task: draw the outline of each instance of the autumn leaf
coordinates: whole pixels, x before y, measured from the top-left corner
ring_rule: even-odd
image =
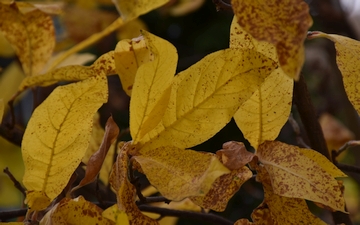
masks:
[[[136,18],[143,14],[144,14],[163,5],[169,1],[170,0],[156,0],[150,1],[146,0],[128,1],[116,0],[114,1],[113,1],[116,7],[124,21],[128,21]]]
[[[336,59],[337,65],[342,75],[345,90],[350,101],[358,113],[360,113],[360,103],[359,99],[360,81],[360,68],[359,64],[360,58],[360,42],[350,38],[338,35],[332,34],[328,34],[318,31],[309,33],[308,39],[323,37],[328,39],[334,42],[337,54],[336,55]]]
[[[57,87],[42,104],[35,109],[25,131],[22,143],[22,151],[25,167],[25,172],[23,182],[27,190],[31,191],[44,193],[50,200],[54,199],[63,189],[66,185],[71,175],[79,164],[86,151],[91,133],[92,121],[93,116],[100,106],[107,101],[107,81],[105,76],[96,76],[77,83]],[[28,197],[26,201],[31,202],[35,201]],[[34,205],[29,205],[31,209]]]
[[[300,224],[313,225],[323,225],[327,224],[312,214],[309,209],[307,205],[305,200],[300,198],[290,198],[281,196],[274,193],[271,182],[271,175],[268,174],[266,167],[259,166],[256,168],[258,173],[256,178],[263,184],[264,192],[264,200],[253,212],[251,216],[255,224],[266,224],[270,225],[277,224],[283,224],[296,225]]]
[[[116,192],[117,198],[117,204],[118,210],[115,216],[121,216],[122,211],[126,213],[129,219],[129,224],[132,225],[143,224],[154,225],[158,225],[157,221],[150,218],[141,213],[135,202],[136,191],[134,186],[130,182],[128,178],[128,173],[129,159],[127,153],[131,147],[130,143],[125,143],[121,148],[119,153],[117,159],[116,163],[114,164],[112,172],[110,176],[110,183],[112,187]]]
[[[99,173],[105,159],[110,148],[112,144],[116,139],[119,133],[119,128],[111,116],[111,117],[108,118],[105,128],[105,134],[103,138],[103,140],[99,148],[88,160],[84,178],[80,181],[79,185],[78,185],[71,190],[71,192],[72,192],[94,181]]]
[[[105,132],[103,128],[100,123],[100,116],[98,112],[94,116],[93,121],[92,136],[91,134],[90,142],[88,146],[87,150],[82,160],[82,162],[86,165],[87,165],[89,160],[94,153],[98,150],[103,141],[103,138],[105,134]],[[99,179],[106,185],[108,185],[109,180],[109,176],[114,162],[114,157],[116,146],[116,142],[114,142],[110,147],[110,148],[107,153],[99,174]]]
[[[231,2],[234,13],[238,19],[238,22],[242,28],[250,34],[256,39],[260,41],[266,41],[275,45],[281,67],[286,74],[291,78],[298,79],[300,71],[304,62],[304,50],[303,43],[306,37],[308,29],[312,24],[312,20],[309,14],[309,6],[302,0],[284,0],[280,1],[276,0],[264,1],[252,1],[232,0]]]
[[[241,142],[230,141],[223,144],[223,149],[217,151],[216,154],[224,165],[231,170],[235,170],[241,168],[251,161],[253,160],[254,154],[246,150],[246,149],[245,145]]]
[[[178,201],[190,196],[204,196],[210,189],[214,181],[219,177],[230,172],[226,167],[222,165],[216,157],[210,154],[205,154],[190,150],[185,150],[170,146],[165,146],[145,152],[141,155],[132,156],[140,165],[142,170],[152,185],[156,187],[163,196],[172,200]]]
[[[119,41],[117,45],[116,44],[114,59],[115,59],[116,71],[119,76],[124,91],[130,96],[133,88],[136,73],[139,67],[143,64],[147,62],[153,61],[154,57],[153,58],[153,53],[150,52],[149,48],[147,48],[146,43],[144,36],[140,36],[131,40],[127,39]]]
[[[256,153],[260,161],[264,166],[270,177],[273,190],[275,194],[286,197],[305,199],[323,204],[335,210],[345,212],[344,208],[345,204],[338,182],[331,175],[318,164],[318,162],[302,154],[299,147],[289,145],[276,141],[267,141],[260,145]],[[339,170],[337,174],[342,173]]]
[[[141,140],[140,145],[147,144],[146,149],[155,148],[171,144],[179,148],[187,148],[201,143],[213,136],[230,121],[237,109],[248,99],[275,67],[274,61],[256,51],[250,50],[226,49],[210,54],[197,63],[186,70],[180,73],[174,78],[168,107],[160,124],[152,131]],[[140,151],[145,150],[145,145]]]
[[[23,80],[18,89],[19,91],[23,91],[27,88],[35,86],[48,86],[56,83],[60,81],[78,81],[87,79],[91,77],[95,77],[96,75],[103,74],[110,75],[115,73],[114,51],[109,51],[111,52],[106,53],[101,56],[90,66],[72,65],[59,68],[48,72],[39,76],[27,77]]]
[[[147,47],[153,55],[154,59],[150,62],[145,63],[140,66],[136,73],[130,104],[130,132],[135,145],[141,138],[155,127],[160,121],[166,110],[170,95],[171,87],[170,86],[174,76],[177,64],[177,55],[176,48],[167,41],[145,31],[142,31]]]
[[[281,129],[286,122],[289,116],[292,104],[293,82],[283,71],[280,66],[271,73],[254,93],[239,109],[234,116],[235,121],[245,137],[255,149],[266,140],[274,140],[278,135]],[[276,50],[275,46],[271,43],[256,40],[238,24],[236,16],[234,16],[231,26],[230,33],[230,48],[245,49],[253,49],[267,56],[277,62],[278,62]]]
[[[106,218],[102,216],[103,210],[94,204],[90,202],[85,200],[83,196],[78,196],[80,197],[74,199],[64,198],[49,211],[45,215],[39,224],[41,225],[56,224],[62,224],[75,225],[79,224],[100,225],[113,225],[114,223]]]
[[[50,16],[46,13],[30,3],[20,2],[13,2],[9,4],[0,2],[0,30],[11,44],[19,58],[26,76],[31,76],[38,75],[41,71],[46,62],[51,55],[55,46],[55,38],[53,22]]]

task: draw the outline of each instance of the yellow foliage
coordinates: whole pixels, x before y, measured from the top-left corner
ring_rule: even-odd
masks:
[[[136,19],[130,21],[126,23],[121,27],[118,29],[117,34],[117,39],[120,40],[129,39],[140,36],[142,30],[148,30],[147,26],[146,25],[140,18],[136,18]]]
[[[0,98],[2,98],[3,99],[5,104],[9,101],[16,92],[17,89],[20,84],[24,78],[24,74],[18,62],[13,62],[8,66],[7,66],[5,70],[3,70],[1,75],[0,78]]]
[[[232,7],[240,25],[242,27],[257,40],[269,42],[275,44],[280,64],[284,72],[291,78],[298,79],[300,71],[304,62],[304,50],[303,43],[306,37],[308,29],[312,24],[312,20],[309,11],[308,5],[302,0],[283,0],[253,1],[231,0]]]
[[[234,117],[236,123],[241,130],[244,136],[251,144],[255,149],[266,140],[274,140],[278,135],[281,129],[286,122],[290,114],[293,90],[293,80],[286,76],[282,69],[279,67],[271,73],[254,93],[239,109],[235,114]],[[256,40],[239,25],[235,16],[231,25],[230,38],[230,48],[247,49],[254,49],[277,62],[278,62],[275,45],[271,43]]]
[[[345,90],[350,101],[358,113],[360,113],[360,103],[359,99],[360,83],[360,67],[359,63],[360,59],[360,42],[356,40],[346,37],[338,35],[332,34],[328,34],[321,32],[310,32],[309,39],[321,37],[324,37],[334,42],[337,54],[336,55],[336,59],[337,65],[342,75]]]
[[[305,199],[323,204],[335,210],[345,212],[345,204],[343,196],[338,183],[333,177],[332,174],[340,175],[342,172],[333,167],[325,170],[319,165],[318,160],[323,161],[320,157],[308,157],[303,154],[299,147],[289,145],[276,141],[267,141],[260,145],[256,154],[270,176],[272,187],[275,194],[286,197]],[[327,173],[331,170],[331,174]],[[308,151],[314,151],[309,149]]]
[[[146,46],[152,54],[153,60],[145,63],[140,66],[137,71],[131,96],[130,109],[130,132],[135,145],[146,134],[154,128],[161,120],[166,110],[170,95],[171,85],[176,69],[178,58],[176,48],[167,41],[145,31],[142,31],[146,44]]]
[[[48,59],[51,55],[55,46],[55,38],[54,29],[51,17],[46,13],[37,8],[36,6],[29,3],[21,2],[23,3],[13,2],[10,4],[0,2],[0,19],[3,23],[0,23],[0,30],[11,44],[20,60],[25,73],[28,76],[38,75]]]
[[[124,21],[128,21],[137,18],[137,17],[163,5],[169,1],[170,0],[154,0],[150,1],[146,0],[137,0],[136,2],[130,1],[117,0],[113,1],[116,7]]]
[[[14,50],[6,39],[4,35],[0,31],[0,56],[6,58],[11,57],[15,54]]]
[[[25,131],[22,146],[22,151],[25,167],[25,173],[23,182],[28,191],[37,191],[45,193],[48,198],[52,200],[63,190],[72,174],[78,165],[84,155],[88,145],[91,132],[93,115],[103,103],[107,102],[107,81],[105,76],[96,76],[77,83],[57,87],[43,103],[35,109]],[[30,207],[35,207],[31,204]]]
[[[78,196],[80,197],[74,199],[64,198],[49,211],[46,214],[40,222],[40,225],[58,224],[79,225],[77,224],[100,225],[113,225],[114,223],[110,220],[102,216],[103,210],[94,204],[90,202],[85,200],[82,196]]]
[[[103,211],[102,216],[114,222],[115,222],[116,225],[129,225],[129,218],[125,212],[124,211],[120,211],[117,205],[118,204],[115,204]]]
[[[152,131],[146,135],[140,143],[147,144],[146,148],[154,148],[171,144],[180,148],[187,148],[201,143],[214,135],[229,122],[241,104],[245,102],[261,84],[264,80],[272,71],[275,67],[274,61],[263,55],[252,50],[226,49],[208,55],[200,61],[186,70],[180,73],[174,78],[168,107],[160,124]]]
[[[210,189],[214,181],[220,176],[231,172],[224,166],[223,166],[215,156],[211,154],[205,154],[191,150],[185,150],[170,146],[165,146],[155,149],[149,150],[133,157],[140,165],[142,170],[146,175],[151,184],[157,188],[162,195],[169,199],[178,201],[190,196],[205,196]]]

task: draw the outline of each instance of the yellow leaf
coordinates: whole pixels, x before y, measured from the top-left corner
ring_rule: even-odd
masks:
[[[109,51],[111,52],[106,53],[101,56],[90,66],[72,65],[59,68],[38,76],[27,77],[23,80],[18,89],[20,91],[22,91],[29,87],[38,86],[47,86],[51,85],[60,81],[75,81],[84,80],[97,75],[102,74],[110,75],[115,74],[114,51]]]
[[[205,2],[205,0],[179,0],[173,5],[168,6],[170,7],[163,7],[166,9],[163,9],[167,12],[172,16],[178,17],[179,16],[183,16],[193,12],[199,9]]]
[[[86,164],[87,165],[90,158],[99,148],[102,142],[103,137],[105,133],[105,132],[100,123],[100,117],[99,113],[94,114],[93,125],[92,134],[91,136],[89,145],[85,154],[82,160],[82,162]],[[110,147],[100,171],[99,175],[99,179],[106,185],[108,185],[109,176],[113,165],[114,156],[116,147],[116,142],[114,142]]]
[[[140,18],[136,18],[136,19],[130,21],[126,23],[121,27],[117,30],[117,40],[131,39],[132,38],[137,37],[141,35],[141,30],[148,30],[147,26],[146,25]]]
[[[0,225],[24,225],[24,222],[0,222]]]
[[[55,44],[55,38],[54,29],[51,17],[44,12],[38,9],[29,3],[22,3],[14,2],[10,4],[5,4],[0,2],[0,30],[12,45],[22,64],[24,71],[27,76],[31,76],[38,75],[47,61],[51,57]]]
[[[309,158],[315,162],[324,170],[333,177],[347,177],[347,175],[340,170],[323,155],[318,152],[311,149],[299,149],[301,153],[302,154],[308,158]]]
[[[57,204],[48,212],[46,214],[40,222],[40,225],[57,224],[61,224],[76,225],[80,224],[97,225],[113,225],[114,223],[106,218],[102,216],[103,210],[94,204],[90,202],[85,200],[82,196],[77,197],[79,198],[74,199],[64,198]]]
[[[300,71],[304,62],[304,50],[303,43],[306,37],[308,29],[312,24],[312,20],[309,14],[309,6],[302,0],[284,0],[280,1],[276,0],[262,1],[253,1],[231,0],[232,7],[241,27],[258,40],[273,43],[276,47],[277,52],[280,64],[284,72],[291,78],[298,79]]]
[[[105,76],[96,76],[77,83],[57,87],[42,104],[35,109],[25,131],[22,143],[22,151],[25,167],[25,174],[22,182],[29,191],[39,191],[45,193],[48,198],[52,200],[59,195],[68,182],[70,177],[78,165],[84,155],[88,145],[91,132],[93,115],[103,103],[107,102],[107,81]]]
[[[345,204],[343,196],[337,181],[325,170],[316,162],[302,154],[299,147],[289,145],[276,141],[267,141],[260,145],[256,153],[260,161],[264,166],[270,177],[273,190],[275,194],[285,197],[300,198],[320,203],[329,207],[335,210],[345,212]]]
[[[278,135],[281,129],[286,122],[289,116],[292,104],[293,80],[286,76],[286,75],[280,67],[272,72],[265,80],[260,87],[254,93],[239,109],[234,116],[235,122],[241,130],[245,137],[255,149],[266,140],[274,140]],[[278,62],[276,50],[275,46],[270,43],[256,40],[237,23],[237,19],[235,16],[231,25],[230,42],[230,48],[247,49],[253,49],[267,56],[277,62]]]
[[[116,46],[115,53],[115,59],[116,71],[118,74],[122,84],[123,89],[130,97],[132,92],[132,91],[136,73],[138,69],[141,65],[145,63],[153,60],[153,56],[149,49],[147,48],[144,36],[140,36],[130,40],[128,39],[119,41]]]
[[[219,177],[230,172],[226,167],[222,165],[216,157],[211,154],[205,154],[191,150],[185,150],[170,146],[159,147],[159,148],[144,152],[140,155],[132,156],[140,165],[142,170],[152,185],[156,187],[163,196],[172,200],[178,201],[190,196],[204,196],[207,194],[215,180]]]
[[[67,58],[61,63],[57,66],[57,68],[73,65],[83,65],[89,62],[95,61],[96,57],[94,54],[88,53],[75,53]],[[63,51],[62,51],[55,54],[48,60],[46,65],[45,66],[42,71],[42,73],[45,73],[49,71],[49,68],[52,63],[65,52]]]
[[[115,204],[103,211],[102,216],[114,222],[115,222],[116,225],[129,225],[129,219],[127,215],[124,211],[120,211],[117,205],[118,204]]]
[[[262,182],[264,190],[264,201],[253,212],[251,216],[255,224],[272,225],[281,225],[279,224],[296,225],[302,224],[311,225],[325,225],[327,224],[312,214],[309,209],[304,199],[296,198],[291,198],[285,197],[275,194],[271,185],[271,175],[267,173],[265,168],[258,166],[257,169],[257,179]]]
[[[115,0],[117,1],[113,1],[116,7],[124,21],[128,21],[136,18],[143,14],[144,14],[163,5],[169,1],[170,0],[151,0],[153,1],[143,0],[131,1]]]
[[[0,98],[0,124],[1,124],[3,117],[5,108],[3,99]]]
[[[206,209],[210,209],[216,211],[221,212],[225,210],[228,202],[232,197],[240,188],[247,180],[251,178],[253,174],[248,168],[249,167],[244,166],[244,167],[237,169],[233,170],[229,173],[221,176],[215,180],[209,192],[203,197],[190,197],[191,200],[196,204]]]
[[[345,90],[350,101],[358,113],[360,113],[360,103],[359,99],[360,83],[360,67],[359,63],[360,59],[360,42],[343,36],[332,34],[328,34],[320,32],[310,32],[309,39],[321,37],[324,37],[334,42],[337,54],[336,55],[336,60],[338,67],[341,72],[343,80]]]
[[[129,157],[127,153],[131,146],[129,143],[125,143],[121,148],[117,158],[116,162],[113,167],[112,172],[110,176],[110,183],[112,187],[116,192],[117,198],[117,206],[119,210],[117,213],[125,212],[128,216],[130,225],[144,224],[151,225],[158,225],[157,221],[141,213],[141,212],[135,203],[135,199],[136,191],[135,187],[131,184],[128,178],[129,168]]]
[[[112,116],[110,116],[107,121],[105,128],[105,133],[103,137],[102,136],[102,141],[100,145],[97,150],[90,157],[87,163],[87,164],[84,177],[77,186],[72,189],[71,192],[73,192],[78,189],[94,181],[99,173],[106,158],[108,152],[111,146],[117,138],[119,134],[119,128],[112,118]]]
[[[177,55],[176,48],[169,42],[143,30],[143,34],[147,47],[153,55],[154,59],[150,62],[142,64],[137,71],[132,92],[130,104],[130,132],[135,145],[141,138],[155,127],[160,121],[166,110],[170,95],[171,85],[176,69],[178,56]]]
[[[241,104],[245,102],[261,84],[265,78],[271,73],[275,66],[274,61],[263,55],[252,50],[226,49],[210,54],[194,65],[176,76],[173,83],[168,108],[164,115],[162,122],[152,131],[141,140],[141,144],[148,143],[147,148],[154,148],[171,144],[180,148],[187,148],[196,145],[205,141],[214,135],[229,122]]]

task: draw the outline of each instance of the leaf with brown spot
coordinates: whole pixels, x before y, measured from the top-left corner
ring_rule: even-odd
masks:
[[[150,1],[146,0],[128,1],[118,0],[114,0],[116,1],[113,1],[116,7],[124,21],[128,21],[136,18],[143,14],[144,14],[163,5],[169,1],[170,0],[154,0]]]
[[[345,212],[345,201],[337,181],[325,170],[316,162],[302,154],[299,147],[289,145],[276,141],[267,141],[260,145],[256,153],[260,161],[264,166],[270,177],[273,190],[275,194],[286,197],[305,199],[323,204],[335,210]]]
[[[346,93],[350,101],[358,113],[360,113],[360,102],[359,98],[360,86],[360,63],[359,65],[360,57],[360,42],[356,40],[346,37],[340,35],[330,34],[323,33],[323,32],[316,31],[309,34],[308,39],[318,38],[321,37],[329,39],[335,43],[336,55],[336,62],[338,67],[341,72]]]
[[[23,91],[27,88],[37,86],[48,86],[56,83],[60,81],[78,81],[87,79],[91,77],[94,77],[100,74],[104,74],[109,75],[115,74],[114,50],[104,54],[97,59],[91,66],[71,65],[55,69],[48,72],[44,74],[37,76],[27,77],[23,80],[18,89],[19,91]]]
[[[254,1],[232,0],[231,3],[235,14],[241,27],[258,40],[273,43],[276,47],[281,67],[288,76],[297,80],[304,61],[304,50],[303,43],[306,37],[308,29],[312,24],[312,20],[309,14],[309,6],[302,0],[282,0]]]
[[[311,213],[307,205],[305,200],[300,198],[290,198],[281,196],[274,193],[272,186],[271,177],[268,173],[266,167],[258,166],[256,169],[258,173],[256,178],[263,184],[264,192],[264,200],[252,213],[251,217],[255,224],[270,225],[281,225],[279,224],[296,225],[302,224],[311,225],[326,225],[326,223],[315,216]]]
[[[61,193],[86,152],[91,134],[93,116],[98,109],[106,102],[108,98],[107,81],[106,76],[99,75],[79,82],[57,87],[48,97],[44,102],[35,109],[27,125],[22,142],[22,152],[25,168],[25,173],[23,179],[23,183],[27,190],[44,193],[51,201]],[[27,196],[29,202],[36,201]]]
[[[251,222],[247,219],[241,219],[237,220],[234,224],[235,225],[253,225],[255,224]],[[262,224],[257,224],[260,225],[264,225]]]
[[[152,185],[156,187],[163,196],[172,200],[178,201],[190,196],[205,196],[211,188],[216,179],[221,176],[230,172],[225,166],[221,164],[217,158],[212,154],[205,154],[191,150],[186,150],[171,146],[165,146],[143,152],[143,153],[132,157],[140,164],[142,170]]]
[[[202,197],[189,197],[192,201],[203,208],[221,212],[225,210],[228,202],[232,197],[240,188],[246,181],[252,177],[252,172],[245,165],[241,168],[237,169],[231,171],[231,173],[225,174],[216,179],[208,193]]]
[[[72,192],[94,181],[97,176],[98,175],[109,150],[112,144],[116,139],[119,133],[119,128],[112,118],[112,116],[110,116],[107,121],[105,128],[105,134],[102,141],[101,145],[100,145],[98,150],[91,156],[87,163],[87,165],[84,178],[80,181],[79,185],[78,185],[71,190],[71,192]]]
[[[128,178],[129,163],[129,159],[127,153],[131,149],[131,145],[129,142],[124,144],[121,148],[115,164],[114,164],[112,172],[110,176],[110,183],[112,187],[116,192],[117,198],[117,206],[119,210],[118,213],[125,212],[130,220],[130,225],[146,224],[149,225],[158,225],[157,221],[150,218],[141,213],[141,212],[135,203],[136,190],[134,186],[130,182]]]
[[[253,159],[254,155],[254,154],[248,151],[247,150],[245,146],[242,142],[241,142],[230,141],[223,144],[223,149],[217,151],[216,154],[224,165],[231,170],[234,170],[239,169],[243,167]]]
[[[94,204],[90,202],[85,200],[82,196],[77,197],[79,198],[74,199],[64,198],[49,211],[46,214],[40,222],[40,225],[62,224],[75,225],[79,224],[96,225],[113,225],[115,224],[111,221],[102,216],[103,210]]]
[[[40,10],[30,3],[25,3],[13,2],[9,4],[0,1],[0,30],[13,47],[21,63],[26,76],[33,76],[38,75],[53,52],[55,45],[55,36],[53,23],[51,17],[46,13]]]

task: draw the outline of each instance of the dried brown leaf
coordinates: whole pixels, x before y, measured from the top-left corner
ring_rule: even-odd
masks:
[[[243,167],[253,159],[254,155],[254,154],[246,150],[246,149],[245,145],[241,142],[230,141],[223,144],[223,149],[217,151],[216,154],[219,158],[220,160],[228,169],[233,170],[239,169]]]

